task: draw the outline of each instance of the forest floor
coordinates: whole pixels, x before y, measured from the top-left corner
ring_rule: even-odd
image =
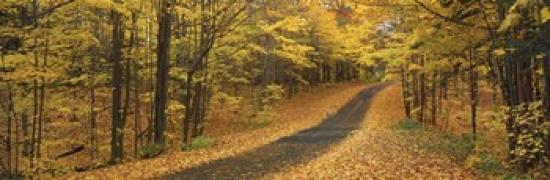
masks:
[[[326,153],[309,162],[297,166],[287,167],[276,173],[266,175],[262,179],[475,179],[479,178],[475,171],[464,166],[461,162],[456,160],[455,154],[437,149],[448,145],[448,141],[442,133],[418,127],[401,127],[405,116],[401,97],[401,88],[399,84],[389,86],[370,99],[368,109],[357,130],[341,142],[335,145]]]
[[[69,174],[66,178],[71,179],[153,179],[159,178],[168,179],[359,179],[390,178],[421,179],[425,178],[450,179],[475,179],[476,175],[473,170],[466,168],[454,160],[451,155],[435,151],[424,145],[440,140],[438,134],[426,131],[413,132],[396,128],[404,117],[399,84],[378,84],[367,86],[354,84],[346,87],[334,87],[339,90],[314,99],[289,102],[287,106],[295,109],[279,108],[281,122],[276,122],[268,127],[250,132],[240,133],[219,139],[217,145],[210,148],[187,152],[172,152],[156,158],[126,163],[90,172]]]

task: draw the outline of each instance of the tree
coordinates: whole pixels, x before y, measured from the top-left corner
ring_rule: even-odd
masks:
[[[160,4],[157,20],[158,21],[159,31],[157,39],[158,40],[157,55],[157,72],[156,77],[157,81],[155,95],[155,112],[154,120],[155,130],[155,144],[158,144],[164,146],[165,140],[164,134],[166,123],[166,115],[165,111],[167,102],[168,84],[169,77],[168,74],[170,68],[169,61],[169,57],[171,37],[171,32],[172,16],[169,11],[170,9],[170,4],[169,0],[160,0],[159,4]]]
[[[122,67],[122,50],[124,38],[124,30],[122,16],[120,13],[115,10],[112,10],[112,21],[113,25],[112,30],[112,49],[111,60],[113,65],[112,80],[113,91],[112,92],[112,118],[111,141],[111,162],[116,163],[122,161],[124,152],[123,148],[124,144],[123,140],[124,134],[125,121],[122,117],[123,113],[122,104]]]

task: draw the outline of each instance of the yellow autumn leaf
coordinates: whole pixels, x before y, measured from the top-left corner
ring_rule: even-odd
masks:
[[[503,49],[496,49],[498,50],[494,50],[493,53],[494,54],[497,56],[503,56],[507,54],[505,50]]]
[[[541,20],[542,22],[546,22],[550,20],[550,7],[544,7],[546,8],[542,8],[540,11],[541,16]]]

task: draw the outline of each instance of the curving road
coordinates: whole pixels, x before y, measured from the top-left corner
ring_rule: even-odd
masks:
[[[297,132],[297,133],[280,139],[272,143],[247,152],[230,157],[217,160],[173,174],[163,177],[162,179],[208,180],[209,179],[257,179],[268,173],[275,172],[285,167],[304,163],[314,159],[321,154],[325,153],[331,146],[341,141],[356,129],[363,119],[370,105],[370,99],[377,93],[385,88],[389,84],[378,84],[369,87],[356,96],[335,114],[329,117],[317,126]]]

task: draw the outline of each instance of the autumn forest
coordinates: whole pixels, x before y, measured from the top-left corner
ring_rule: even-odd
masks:
[[[1,0],[0,5],[0,179],[374,179],[550,179],[550,1],[546,0]]]

